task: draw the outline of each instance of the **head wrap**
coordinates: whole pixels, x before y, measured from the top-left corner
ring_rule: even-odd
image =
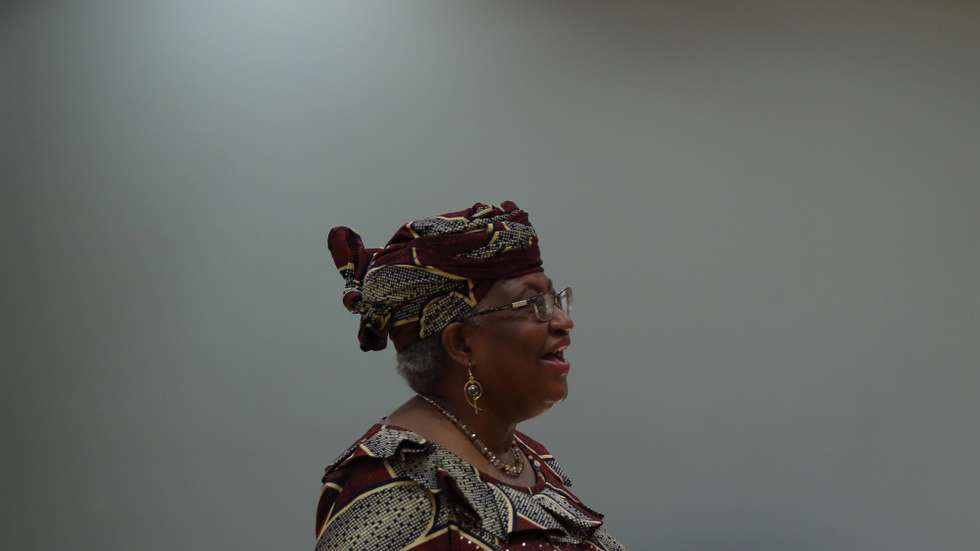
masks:
[[[358,338],[362,351],[385,349],[389,335],[399,352],[419,340],[438,333],[459,316],[472,310],[486,294],[494,281],[542,271],[538,239],[526,213],[509,200],[499,206],[477,203],[468,209],[408,222],[400,228],[383,248],[365,248],[360,236],[349,227],[335,226],[328,235],[328,246],[337,268],[344,279],[343,304],[351,312],[361,316]]]

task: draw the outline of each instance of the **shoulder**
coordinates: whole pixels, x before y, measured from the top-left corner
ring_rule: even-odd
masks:
[[[377,550],[398,549],[428,550],[445,548],[458,540],[478,543],[487,549],[496,549],[506,535],[494,489],[480,478],[477,469],[437,443],[409,430],[399,427],[376,424],[325,469],[315,522],[317,551],[367,549]]]
[[[338,549],[369,549],[374,550],[401,549],[424,538],[436,523],[437,510],[435,497],[431,491],[410,477],[405,477],[394,470],[393,463],[400,463],[400,455],[425,453],[427,449],[425,440],[413,434],[395,434],[375,425],[325,469],[315,519],[315,529],[318,551]]]
[[[539,465],[544,480],[531,495],[526,489],[484,480],[476,468],[437,443],[407,429],[376,424],[325,469],[316,516],[317,551],[370,549],[375,550],[412,549],[416,551],[452,548],[463,540],[482,549],[500,549],[505,541],[537,535],[564,542],[601,541],[602,515],[586,507],[567,487],[570,483],[548,449],[536,440],[520,432],[516,434],[530,457]],[[598,545],[603,549],[619,549],[613,545]]]

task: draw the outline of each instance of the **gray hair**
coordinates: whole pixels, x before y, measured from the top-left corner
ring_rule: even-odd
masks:
[[[399,373],[416,393],[425,394],[433,392],[438,381],[442,376],[446,366],[441,338],[441,332],[413,343],[404,350],[396,353],[396,366]]]

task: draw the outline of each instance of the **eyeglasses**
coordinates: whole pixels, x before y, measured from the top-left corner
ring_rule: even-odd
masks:
[[[573,293],[569,286],[558,292],[552,291],[508,304],[483,310],[470,312],[459,319],[463,319],[504,310],[516,309],[531,306],[536,319],[542,322],[551,321],[556,306],[570,316],[573,299]]]

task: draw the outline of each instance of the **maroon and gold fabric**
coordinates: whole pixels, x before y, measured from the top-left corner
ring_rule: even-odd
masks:
[[[604,528],[603,515],[588,507],[570,489],[571,481],[546,447],[520,431],[516,432],[517,443],[535,471],[536,481],[533,486],[516,486],[483,473],[443,446],[407,429],[387,424],[383,420],[373,426],[325,470],[315,517],[316,551],[460,551],[558,550],[563,551],[622,551],[626,548]]]
[[[362,351],[385,349],[389,336],[399,352],[419,340],[438,333],[457,317],[472,310],[485,295],[495,280],[520,276],[542,270],[537,236],[526,212],[509,200],[499,205],[477,203],[469,208],[409,222],[402,226],[383,248],[365,248],[361,237],[351,228],[340,226],[332,228],[328,237],[328,246],[337,268],[344,279],[343,304],[350,311],[361,316],[358,338]]]

